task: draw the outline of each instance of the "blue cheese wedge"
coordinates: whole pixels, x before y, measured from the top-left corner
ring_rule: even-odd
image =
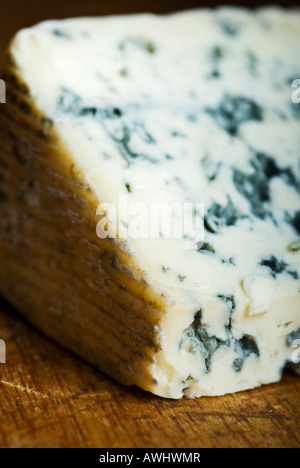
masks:
[[[286,363],[292,362],[300,326],[300,105],[292,101],[292,81],[300,77],[300,13],[273,8],[251,12],[245,9],[222,8],[214,11],[198,10],[165,16],[145,15],[48,21],[18,33],[11,44],[3,76],[7,86],[7,103],[0,108],[0,291],[33,323],[47,334],[126,385],[137,385],[160,396],[172,398],[218,395],[244,390],[279,380]],[[141,203],[146,211],[154,204],[204,204],[204,243],[194,233],[183,236],[123,236],[115,218],[110,219],[109,237],[99,235],[99,204],[106,203],[117,207],[117,214],[123,217],[118,202],[124,196],[129,210]]]

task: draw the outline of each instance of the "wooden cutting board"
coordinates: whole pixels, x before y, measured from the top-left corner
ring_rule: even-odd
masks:
[[[237,394],[194,400],[183,399],[178,401],[162,399],[136,388],[125,388],[49,340],[22,320],[8,305],[2,302],[0,306],[0,338],[6,340],[7,352],[7,364],[0,364],[0,447],[88,447],[109,448],[116,447],[179,448],[226,447],[300,447],[300,378],[287,373],[280,383]]]

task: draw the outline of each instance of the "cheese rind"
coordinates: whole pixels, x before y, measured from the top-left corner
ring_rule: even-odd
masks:
[[[0,202],[5,214],[0,224],[1,265],[0,270],[1,292],[33,322],[54,338],[126,384],[136,384],[159,395],[174,398],[224,394],[279,380],[285,363],[292,360],[293,351],[291,338],[300,327],[300,252],[299,248],[300,184],[300,109],[292,101],[292,82],[297,76],[299,57],[300,13],[265,8],[256,12],[227,8],[215,11],[193,11],[162,17],[143,15],[97,19],[88,18],[45,22],[17,34],[10,48],[10,61],[7,66],[8,103],[0,115],[3,144],[0,148]],[[109,202],[118,206],[119,195],[126,196],[129,209],[141,201],[149,210],[153,203],[200,203],[205,205],[205,240],[203,244],[189,234],[193,249],[186,249],[186,238],[98,239],[96,232],[98,203]]]

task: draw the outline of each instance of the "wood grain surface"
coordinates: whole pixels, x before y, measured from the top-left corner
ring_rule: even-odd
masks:
[[[0,334],[7,344],[7,364],[0,364],[0,447],[131,447],[163,448],[240,447],[300,447],[300,379],[288,372],[280,383],[241,393],[211,398],[172,400],[162,399],[136,388],[127,388],[120,385],[49,340],[24,322],[4,302],[0,308]]]
[[[49,340],[22,320],[4,301],[0,301],[0,339],[6,340],[7,352],[7,364],[0,364],[0,447],[151,447],[156,448],[246,447],[300,447],[300,379],[286,372],[282,382],[246,392],[215,398],[204,398],[197,400],[165,400],[137,389],[129,389],[121,386]],[[46,0],[42,2],[30,0],[0,0],[0,54],[2,54],[10,38],[19,28],[28,26],[44,19],[144,11],[164,12],[203,5],[215,5],[220,2],[208,2],[172,0],[156,2],[145,0],[142,5],[135,0],[104,2],[96,0]]]

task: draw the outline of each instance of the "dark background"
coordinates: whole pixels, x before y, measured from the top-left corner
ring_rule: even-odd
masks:
[[[255,7],[270,4],[279,3],[286,6],[297,5],[297,1],[287,1],[275,2],[277,0],[261,2],[253,0],[244,3],[232,0],[222,1],[176,0],[107,0],[30,0],[0,0],[0,54],[3,54],[4,49],[11,38],[17,30],[34,24],[45,19],[52,19],[76,16],[85,16],[147,12],[165,13],[184,9],[202,7],[214,7],[223,4],[240,5],[246,5],[250,7]]]

